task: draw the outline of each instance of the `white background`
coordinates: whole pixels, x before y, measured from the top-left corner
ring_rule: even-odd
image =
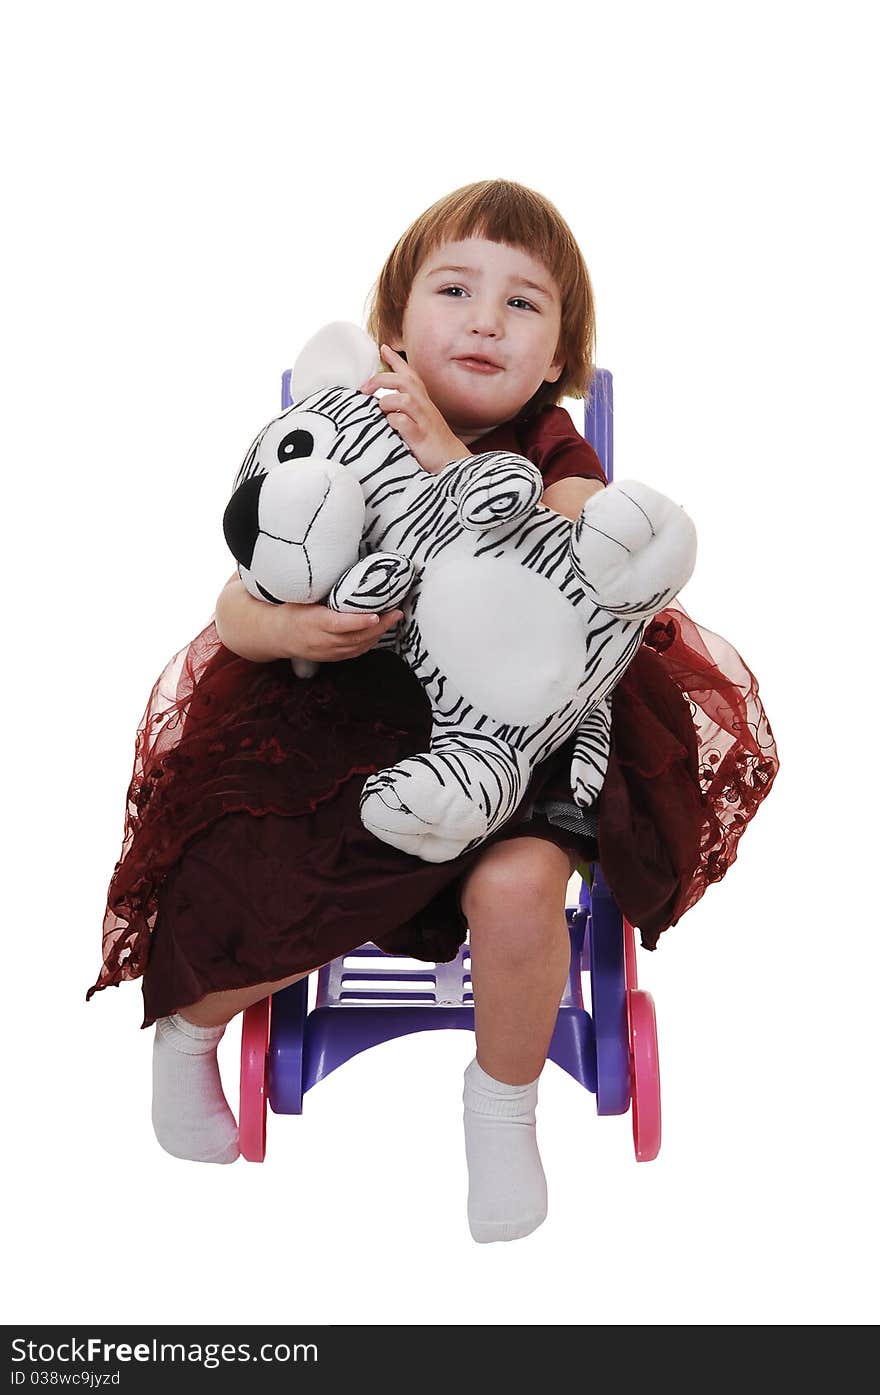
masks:
[[[870,6],[857,4],[459,4],[437,7],[46,4],[17,12],[4,41],[3,461],[6,478],[5,877],[7,1321],[638,1324],[863,1323],[876,1321],[876,895],[873,706],[864,663],[874,645],[877,283]],[[591,268],[599,314],[599,361],[615,373],[617,475],[641,477],[682,501],[699,526],[700,558],[682,601],[694,617],[731,640],[758,676],[783,767],[728,876],[638,963],[659,1014],[665,1141],[656,1163],[635,1164],[628,1117],[597,1119],[594,1099],[552,1064],[542,1076],[538,1120],[551,1212],[539,1231],[517,1243],[475,1246],[466,1227],[460,1079],[474,1039],[454,1032],[409,1037],[356,1059],[309,1094],[302,1117],[270,1116],[267,1162],[222,1168],[175,1161],[157,1146],[150,1126],[150,1049],[138,983],[83,999],[97,972],[106,886],[119,851],[135,729],[158,669],[207,622],[232,565],[218,525],[234,473],[252,435],[278,408],[280,375],[308,336],[329,319],[361,320],[366,295],[394,241],[424,208],[451,189],[484,177],[508,177],[543,191],[567,218]],[[225,1081],[237,1107],[237,1025],[220,1048]]]

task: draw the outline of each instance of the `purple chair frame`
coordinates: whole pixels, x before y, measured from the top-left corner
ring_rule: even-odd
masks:
[[[414,1032],[438,1029],[475,1029],[469,946],[466,942],[452,962],[432,965],[385,953],[370,941],[318,970],[315,1007],[308,1012],[308,978],[300,981],[272,996],[268,1058],[268,1101],[274,1113],[301,1113],[306,1092],[353,1056],[377,1044]],[[627,1018],[624,922],[596,863],[591,867],[592,885],[583,877],[578,905],[566,909],[571,945],[570,971],[547,1055],[596,1097],[598,1114],[625,1114],[631,1099],[629,1028]],[[613,477],[613,383],[610,371],[598,369],[585,408],[584,435],[597,451],[609,482]],[[584,1008],[581,973],[590,972],[592,1014]],[[291,406],[289,369],[282,378],[282,408]]]

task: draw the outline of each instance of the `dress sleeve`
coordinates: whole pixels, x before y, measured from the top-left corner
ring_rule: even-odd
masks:
[[[597,453],[576,428],[568,412],[559,406],[551,406],[523,426],[522,453],[540,469],[545,487],[567,478],[597,479],[607,485],[607,480]]]

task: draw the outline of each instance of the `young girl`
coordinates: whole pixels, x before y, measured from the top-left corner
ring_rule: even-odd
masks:
[[[359,823],[359,796],[366,776],[426,747],[431,719],[421,687],[399,658],[374,646],[401,613],[370,617],[335,614],[321,605],[268,605],[250,597],[235,574],[218,597],[215,621],[169,664],[155,686],[139,730],[122,853],[110,884],[99,989],[143,974],[144,1028],[154,1023],[153,1122],[160,1145],[179,1158],[229,1163],[239,1156],[236,1124],[222,1090],[216,1045],[234,1014],[370,939],[389,952],[448,962],[469,933],[477,1050],[465,1073],[463,1101],[470,1230],[477,1241],[508,1240],[531,1233],[546,1216],[547,1192],[534,1129],[537,1091],[570,961],[564,898],[575,869],[598,859],[621,908],[649,948],[733,861],[739,836],[776,777],[775,750],[753,677],[732,648],[697,626],[675,605],[657,617],[613,698],[612,758],[598,806],[585,814],[573,803],[568,779],[574,737],[537,769],[517,813],[481,847],[446,864],[427,864],[376,839]],[[368,326],[386,367],[360,389],[390,388],[380,407],[427,472],[474,452],[504,449],[526,456],[542,471],[545,505],[573,520],[605,479],[600,462],[557,401],[587,394],[593,373],[595,322],[589,274],[568,226],[546,198],[513,182],[488,180],[459,189],[429,209],[398,241],[374,288]],[[304,683],[290,669],[293,655],[320,661],[318,676]]]

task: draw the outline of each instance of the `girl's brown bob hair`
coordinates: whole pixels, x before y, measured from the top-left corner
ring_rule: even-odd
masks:
[[[551,202],[537,192],[509,180],[488,180],[469,184],[445,196],[415,220],[395,245],[367,299],[366,331],[377,344],[391,342],[401,335],[404,313],[414,279],[424,259],[440,244],[478,236],[521,249],[543,263],[558,285],[561,301],[561,327],[557,352],[564,354],[565,364],[558,382],[542,384],[518,415],[521,419],[565,397],[586,398],[595,372],[596,331],[593,292],[584,259],[568,225]]]

